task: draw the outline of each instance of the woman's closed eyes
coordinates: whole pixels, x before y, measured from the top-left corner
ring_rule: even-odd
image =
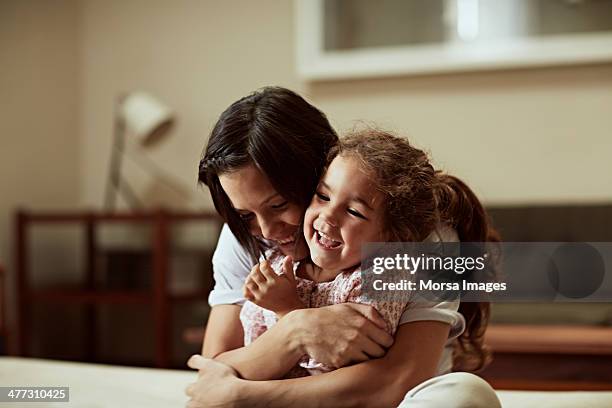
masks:
[[[330,201],[330,198],[326,195],[317,191],[316,194],[316,195],[320,200],[325,201]]]
[[[288,205],[288,201],[284,201],[284,202],[272,205],[271,204],[271,208],[276,209],[283,209]]]
[[[270,205],[270,208],[274,210],[283,210],[288,206],[289,202],[288,201],[284,201],[279,203]],[[243,221],[247,222],[251,221],[254,217],[254,213],[253,212],[249,212],[247,213],[239,213],[239,216]]]
[[[251,221],[253,219],[254,215],[253,213],[239,213],[239,216],[242,221],[247,222]]]

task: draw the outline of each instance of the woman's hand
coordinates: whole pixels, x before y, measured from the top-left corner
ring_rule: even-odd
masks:
[[[345,303],[319,308],[297,310],[290,313],[278,323],[290,324],[289,332],[301,346],[303,352],[319,362],[332,367],[341,367],[354,363],[381,357],[386,353],[386,349],[392,345],[395,339],[385,331],[386,323],[374,308],[368,305],[349,303]]]
[[[232,368],[222,363],[209,359],[204,358],[199,355],[193,355],[188,361],[188,366],[199,371],[198,375],[198,379],[187,387],[186,393],[190,398],[186,406],[190,408],[219,407],[223,407],[227,408],[240,406],[240,380]]]
[[[248,276],[244,288],[244,296],[259,306],[274,312],[280,317],[282,317],[291,311],[304,308],[296,290],[296,282],[293,270],[293,262],[291,257],[286,257],[283,264],[283,273],[279,275],[272,268],[267,261],[263,261],[259,265],[255,265]]]

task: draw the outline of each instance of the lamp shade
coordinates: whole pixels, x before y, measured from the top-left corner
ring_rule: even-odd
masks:
[[[166,135],[174,123],[174,113],[169,108],[149,94],[142,92],[131,92],[120,103],[119,113],[128,129],[137,139],[139,144],[146,145],[151,145],[155,143]]]

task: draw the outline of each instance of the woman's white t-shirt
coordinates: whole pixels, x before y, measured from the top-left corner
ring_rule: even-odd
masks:
[[[242,305],[245,301],[242,289],[248,275],[254,265],[249,254],[240,244],[226,224],[222,229],[212,261],[215,285],[209,296],[209,303],[211,307],[224,304],[233,304]],[[453,350],[452,343],[465,329],[465,321],[462,315],[458,312],[459,300],[447,302],[429,303],[425,304],[421,302],[409,304],[402,316],[399,325],[417,321],[438,321],[446,323],[451,326],[448,340],[444,349],[442,357],[438,367],[438,374],[450,372],[452,367],[452,354]],[[442,227],[426,240],[434,242],[459,242],[456,231],[449,227]]]

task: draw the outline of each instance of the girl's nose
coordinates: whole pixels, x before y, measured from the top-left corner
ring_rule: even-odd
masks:
[[[322,221],[329,225],[333,227],[337,227],[338,225],[337,216],[336,212],[332,209],[327,209],[327,210],[321,213],[320,217]]]

